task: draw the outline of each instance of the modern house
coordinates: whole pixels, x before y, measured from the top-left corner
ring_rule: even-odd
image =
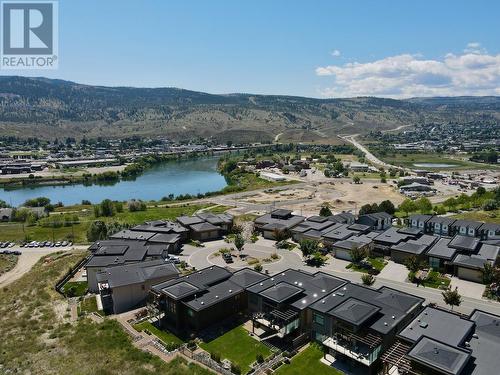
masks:
[[[434,216],[427,221],[429,231],[437,235],[450,236],[452,233],[452,225],[456,220],[452,218],[440,216]]]
[[[247,304],[246,289],[259,282],[269,277],[247,268],[233,273],[221,267],[214,266],[203,269],[191,274],[153,286],[151,290],[151,301],[163,315],[161,323],[178,333],[184,333],[197,332],[217,322],[246,310]]]
[[[397,263],[404,263],[411,257],[415,257],[424,260],[425,258],[425,254],[430,247],[436,242],[438,238],[434,236],[424,234],[418,238],[400,242],[390,247],[391,260]]]
[[[329,230],[323,234],[323,241],[324,245],[330,248],[334,244],[339,241],[343,241],[353,236],[358,234],[359,232],[348,228],[351,225],[345,224],[338,224],[338,223],[333,226],[328,228]]]
[[[356,221],[356,223],[363,224],[369,226],[373,230],[384,230],[392,226],[392,215],[385,212],[378,212],[376,213],[366,214],[360,215]]]
[[[310,339],[310,332],[312,321],[310,306],[341,286],[347,284],[345,280],[320,272],[313,274],[298,270],[289,269],[265,279],[247,289],[248,297],[248,309],[255,327],[261,328],[276,336],[284,343],[294,348],[299,343]]]
[[[96,275],[99,291],[103,305],[104,311],[116,314],[131,310],[145,303],[152,285],[154,285],[178,277],[179,272],[173,264],[167,263],[162,259],[157,259],[138,263],[126,264],[121,266],[109,267],[100,272]]]
[[[422,230],[422,232],[427,233],[430,231],[428,221],[434,216],[430,215],[411,215],[408,219],[408,226],[414,228],[418,228]]]
[[[332,227],[337,224],[331,221],[326,217],[313,217],[313,220],[307,219],[291,229],[292,239],[297,242],[299,242],[304,239],[321,240],[322,236],[332,228]]]
[[[90,292],[97,293],[99,290],[98,286],[97,273],[103,271],[108,268],[129,264],[142,262],[146,260],[164,259],[168,253],[168,249],[165,245],[159,244],[147,244],[147,241],[133,240],[115,239],[113,240],[104,240],[96,242],[89,247],[89,251],[92,253],[87,262],[84,266],[86,270],[87,274],[88,287]]]
[[[467,236],[474,237],[479,236],[479,228],[484,224],[481,222],[466,220],[456,220],[451,226],[451,234],[453,235],[458,234],[463,236]]]
[[[355,215],[349,212],[343,212],[341,213],[329,216],[328,219],[329,220],[336,223],[345,224],[354,224],[355,222]]]
[[[231,228],[233,223],[233,216],[225,214],[200,213],[194,216],[181,216],[177,218],[177,222],[189,230],[188,235],[189,239],[208,241],[217,239],[228,232]]]
[[[361,250],[365,252],[365,254],[370,254],[373,248],[373,239],[368,235],[363,234],[358,236],[352,236],[345,240],[339,241],[331,245],[331,249],[332,253],[336,258],[345,260],[352,261],[351,255],[351,251],[356,248]]]
[[[176,234],[180,236],[181,242],[187,241],[188,237],[189,229],[186,228],[178,223],[170,221],[158,220],[156,221],[150,221],[140,225],[131,228],[129,229],[133,231],[150,232],[162,234]]]
[[[357,369],[356,373],[375,374],[380,364],[380,355],[393,344],[400,329],[410,322],[421,310],[423,299],[385,287],[374,289],[355,284],[346,283],[311,305],[312,315],[312,338],[325,347],[325,359],[330,361],[341,360],[348,362],[353,369]]]
[[[386,256],[390,255],[392,247],[406,241],[417,238],[421,232],[418,228],[400,228],[390,227],[390,228],[379,234],[373,239],[374,243],[374,252],[381,255]]]
[[[500,358],[498,354],[500,350],[500,335],[499,316],[475,309],[468,318],[448,311],[435,308],[427,307],[399,333],[398,340],[382,357],[384,374],[395,373],[395,368],[400,373],[410,373],[420,375],[434,374],[457,375],[472,375],[497,374],[500,367]]]
[[[289,231],[293,228],[301,223],[305,220],[305,217],[297,215],[293,215],[292,210],[278,209],[266,214],[261,216],[255,219],[254,224],[256,230],[262,233],[264,238],[271,239],[275,239],[275,233],[278,231]]]
[[[479,237],[483,240],[487,240],[500,236],[500,224],[492,223],[483,223],[479,229]]]

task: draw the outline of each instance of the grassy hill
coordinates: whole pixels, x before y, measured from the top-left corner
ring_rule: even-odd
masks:
[[[279,141],[313,141],[327,143],[334,142],[337,134],[356,133],[396,128],[401,125],[415,124],[425,122],[467,122],[494,118],[500,119],[500,97],[419,98],[400,100],[367,97],[347,99],[318,99],[301,97],[243,94],[216,95],[174,88],[142,88],[90,86],[67,81],[13,76],[1,76],[0,81],[0,136],[7,136],[53,138],[60,136],[89,137],[164,136],[175,139],[187,139],[196,136],[204,138],[212,137],[221,141],[233,140],[238,142],[271,141],[280,133]]]

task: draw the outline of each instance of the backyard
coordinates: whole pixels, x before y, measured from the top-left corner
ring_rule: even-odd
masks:
[[[323,351],[317,344],[312,344],[294,357],[292,359],[290,364],[285,364],[278,368],[275,374],[280,375],[300,375],[307,374],[344,375],[344,373],[334,368],[328,366],[319,361],[323,356]]]
[[[183,341],[172,333],[159,329],[151,323],[147,321],[146,321],[133,325],[134,329],[140,332],[142,331],[146,331],[154,335],[160,339],[160,340],[166,344],[179,344],[179,345],[183,344]]]
[[[221,359],[228,359],[234,364],[238,365],[240,368],[242,373],[245,374],[250,370],[250,365],[256,361],[256,357],[260,354],[265,358],[271,354],[271,350],[266,346],[250,336],[248,332],[241,326],[238,326],[215,339],[206,343],[199,344],[203,349],[210,353],[216,353],[221,356]]]

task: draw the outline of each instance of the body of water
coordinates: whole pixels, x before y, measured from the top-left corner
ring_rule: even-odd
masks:
[[[456,166],[456,164],[435,163],[434,163],[415,163],[414,166],[424,168],[447,168]]]
[[[131,199],[152,200],[158,200],[170,194],[178,195],[183,194],[195,194],[221,190],[227,185],[224,177],[217,172],[217,164],[218,158],[210,158],[190,159],[163,163],[147,171],[132,181],[120,181],[113,185],[96,185],[86,186],[82,184],[50,186],[39,185],[10,190],[0,189],[0,198],[13,206],[19,206],[28,199],[39,197],[49,197],[52,203],[61,202],[65,205],[78,204],[85,199],[97,204],[107,198],[114,200],[123,201]]]

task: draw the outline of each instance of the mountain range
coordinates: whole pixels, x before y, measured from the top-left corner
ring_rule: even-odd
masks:
[[[367,133],[373,130],[386,130],[423,123],[475,123],[483,121],[500,121],[500,97],[449,97],[415,98],[400,100],[371,97],[340,99],[320,99],[290,96],[271,95],[235,94],[218,95],[175,88],[152,88],[110,87],[87,85],[61,80],[12,76],[0,76],[0,136],[36,137],[49,139],[59,137],[106,137],[111,138],[132,136],[155,137],[160,136],[177,140],[211,137],[222,142],[230,140],[237,142],[266,142],[275,140],[301,142],[335,143],[339,134]]]

